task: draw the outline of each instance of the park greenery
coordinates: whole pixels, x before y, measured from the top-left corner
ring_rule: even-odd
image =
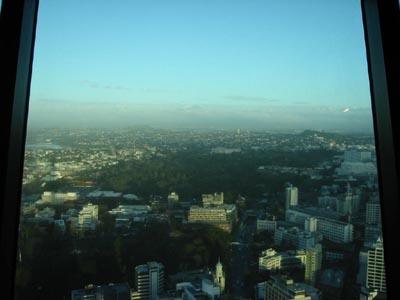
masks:
[[[242,194],[252,197],[258,196],[263,192],[277,192],[281,191],[285,183],[289,181],[295,185],[302,186],[303,191],[311,188],[317,184],[307,176],[299,174],[270,172],[260,172],[257,167],[273,165],[303,168],[315,167],[325,161],[331,161],[336,152],[324,150],[314,150],[307,152],[259,151],[254,151],[243,153],[234,153],[230,155],[221,155],[203,154],[189,150],[165,156],[155,156],[147,160],[137,160],[126,162],[122,162],[103,171],[98,179],[98,183],[102,188],[112,190],[124,192],[132,192],[142,196],[157,195],[166,195],[171,192],[176,192],[184,198],[191,199],[206,193],[212,193],[222,190],[225,194],[225,202],[233,202],[235,196]]]
[[[16,278],[16,289],[17,299],[36,298],[50,298],[57,299],[62,295],[68,298],[71,290],[83,288],[82,283],[107,284],[111,282],[128,282],[133,288],[134,267],[149,261],[163,262],[168,276],[177,272],[193,269],[206,268],[215,265],[219,257],[228,262],[231,256],[230,244],[231,235],[215,227],[202,225],[172,226],[154,223],[156,224],[137,225],[133,235],[116,235],[103,228],[89,238],[73,238],[69,235],[62,237],[57,235],[53,228],[47,228],[47,234],[43,234],[43,229],[39,226],[23,226],[20,233],[19,248],[21,252],[17,263]]]

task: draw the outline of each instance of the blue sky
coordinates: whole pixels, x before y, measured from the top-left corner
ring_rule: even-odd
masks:
[[[372,125],[367,67],[360,5],[359,1],[294,1],[221,0],[99,1],[58,1],[42,0],[40,3],[32,80],[29,122],[31,127],[66,126],[126,126],[140,124],[169,127],[300,129],[339,129],[370,130]],[[347,106],[351,111],[342,113]]]

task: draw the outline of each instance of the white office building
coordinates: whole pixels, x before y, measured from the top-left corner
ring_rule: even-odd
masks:
[[[298,188],[296,187],[291,186],[286,188],[286,192],[285,205],[286,210],[290,209],[291,206],[297,206],[298,204]]]
[[[81,210],[78,215],[78,220],[79,228],[84,230],[89,229],[95,229],[98,221],[98,205],[94,205],[90,203],[85,206]]]
[[[352,224],[335,220],[319,217],[318,218],[317,232],[321,233],[325,238],[333,242],[340,243],[348,243],[353,241],[354,233],[354,229]]]

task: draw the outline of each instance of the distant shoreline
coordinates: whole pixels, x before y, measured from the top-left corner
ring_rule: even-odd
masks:
[[[42,143],[39,143],[35,144],[27,144],[25,147],[25,148],[30,149],[46,149],[57,150],[61,150],[63,147],[59,145],[53,144]]]

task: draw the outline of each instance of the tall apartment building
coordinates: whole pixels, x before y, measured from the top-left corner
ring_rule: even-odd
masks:
[[[322,248],[321,244],[317,244],[314,248],[306,250],[306,254],[305,273],[305,282],[315,286],[318,271],[321,270],[322,258]]]
[[[79,228],[84,230],[87,229],[95,229],[98,221],[98,205],[93,205],[92,203],[88,203],[87,205],[82,208],[78,215],[78,220]]]
[[[141,265],[135,267],[135,277],[134,275],[135,288],[136,290],[132,292],[132,300],[158,300],[158,295],[164,291],[164,268],[163,264],[156,262],[147,262],[147,264]]]
[[[364,239],[364,244],[367,246],[376,242],[377,239],[382,236],[381,212],[380,202],[378,196],[373,196],[370,201],[366,202],[366,216],[365,223],[366,221]]]
[[[366,284],[369,289],[376,289],[380,292],[386,292],[386,280],[385,273],[384,254],[383,241],[380,239],[374,244],[372,246],[368,251],[367,265],[367,269]]]
[[[223,204],[224,202],[224,196],[222,191],[220,194],[216,193],[212,194],[203,194],[202,197],[203,207],[208,208],[214,206],[219,206]]]
[[[286,210],[290,209],[291,206],[297,206],[298,204],[298,188],[296,187],[290,186],[286,188],[285,208]]]
[[[381,224],[381,208],[379,199],[376,198],[369,201],[366,205],[366,224],[372,224],[374,225]]]
[[[296,283],[290,278],[283,276],[272,276],[265,284],[265,295],[264,299],[269,300],[317,300],[320,298],[320,294],[319,290],[313,287],[303,284]]]

